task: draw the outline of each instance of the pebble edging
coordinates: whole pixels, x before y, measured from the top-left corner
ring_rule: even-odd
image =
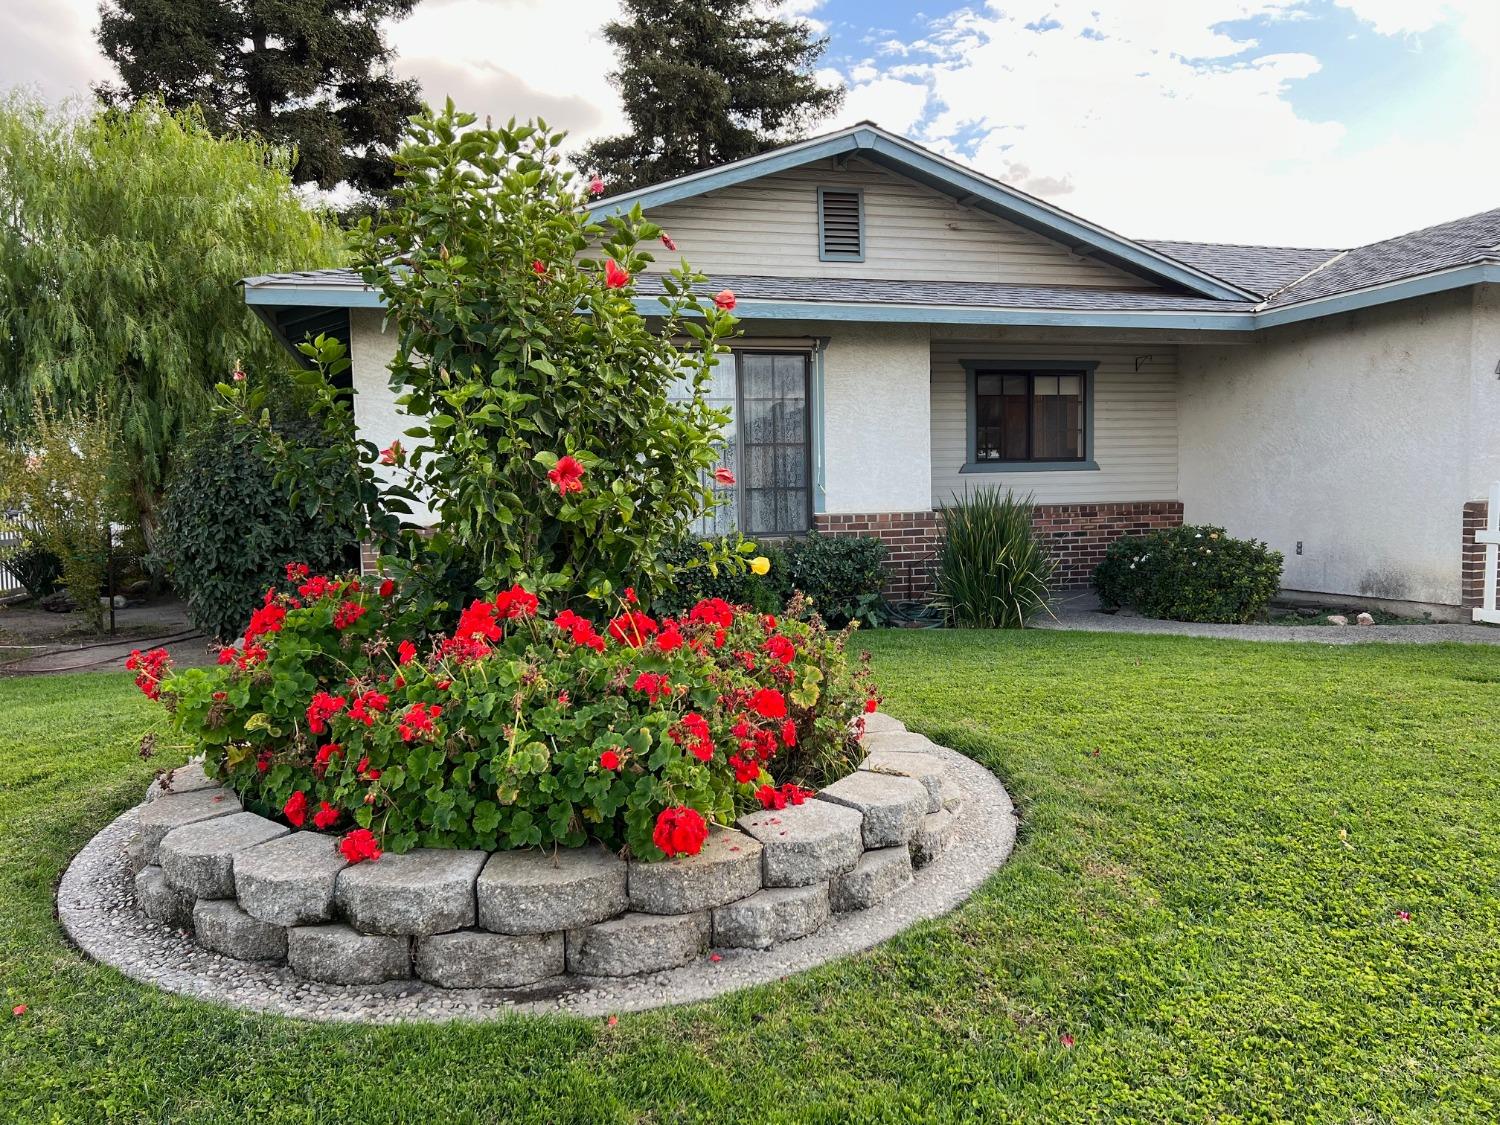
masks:
[[[1016,834],[1010,797],[988,770],[876,713],[868,717],[862,768],[802,805],[748,814],[733,828],[715,828],[700,855],[651,865],[628,862],[597,846],[555,853],[423,850],[351,866],[344,863],[331,836],[293,831],[244,811],[191,764],[174,772],[169,793],[155,783],[145,802],[106,827],[76,856],[59,885],[57,914],[82,951],[142,982],[248,1009],[316,1019],[376,1022],[478,1018],[516,1011],[600,1014],[695,1000],[780,977],[876,944],[916,922],[952,910],[1009,857]]]

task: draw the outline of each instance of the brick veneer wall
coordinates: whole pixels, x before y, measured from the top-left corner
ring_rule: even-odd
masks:
[[[1463,510],[1462,561],[1461,580],[1461,598],[1463,607],[1476,607],[1483,604],[1484,546],[1476,542],[1476,533],[1487,525],[1488,502],[1481,500],[1465,503]]]
[[[1054,584],[1060,588],[1086,585],[1109,544],[1119,537],[1183,524],[1183,505],[1178,501],[1038,505],[1032,525],[1058,565]],[[919,600],[931,595],[936,557],[941,534],[940,513],[932,510],[888,513],[818,514],[814,526],[819,533],[838,536],[873,536],[885,542],[890,550],[886,595],[895,600]]]

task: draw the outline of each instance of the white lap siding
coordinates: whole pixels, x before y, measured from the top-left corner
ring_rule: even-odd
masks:
[[[1178,499],[1177,351],[1171,344],[969,342],[934,339],[931,355],[932,504],[941,506],[969,490],[994,484],[1032,495],[1039,504],[1172,500]],[[1091,451],[1098,470],[963,472],[968,450],[968,400],[965,361],[1097,363],[1093,383]]]

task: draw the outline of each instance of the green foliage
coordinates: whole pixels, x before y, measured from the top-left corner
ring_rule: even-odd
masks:
[[[1280,588],[1283,557],[1260,541],[1231,538],[1221,527],[1189,525],[1116,540],[1107,550],[1105,559],[1096,569],[1092,583],[1105,607],[1131,606],[1148,617],[1198,622],[1245,623],[1259,616]]]
[[[46,547],[23,542],[21,546],[0,554],[0,562],[19,582],[29,596],[39,598],[53,592],[62,578],[62,564],[60,558]]]
[[[325,447],[320,430],[288,402],[273,420],[267,410],[266,428],[239,426],[229,408],[218,409],[177,458],[166,490],[158,549],[195,626],[211,637],[229,638],[243,631],[264,590],[276,580],[289,560],[302,560],[321,570],[338,570],[353,563],[362,530],[354,502],[355,472],[349,460],[317,456]],[[293,459],[300,469],[295,483],[277,475]]]
[[[95,629],[102,627],[105,610],[98,599],[107,575],[115,534],[115,523],[124,518],[121,449],[103,397],[86,406],[53,407],[39,400],[33,405],[30,432],[19,442],[0,448],[0,507],[18,509],[29,526],[28,540],[55,556],[60,563],[62,583],[76,604],[77,612]]]
[[[887,579],[883,564],[888,554],[887,545],[873,536],[826,536],[813,533],[805,537],[788,540],[783,547],[785,574],[783,583],[810,598],[820,615],[832,625],[840,627],[851,622],[872,626],[883,625],[889,618],[881,589]]]
[[[272,270],[314,268],[341,263],[343,237],[328,220],[306,209],[291,188],[288,154],[247,138],[216,139],[193,113],[172,114],[152,104],[90,117],[64,115],[15,96],[0,102],[0,211],[11,220],[0,226],[0,429],[21,433],[37,394],[66,405],[86,405],[106,393],[124,446],[131,496],[149,543],[154,537],[158,493],[176,444],[207,411],[212,386],[236,365],[281,366],[273,336],[245,305],[239,279]]]
[[[555,606],[610,599],[629,584],[648,598],[671,578],[662,552],[682,539],[714,497],[704,480],[715,465],[724,413],[708,406],[703,396],[720,343],[733,330],[734,316],[694,297],[692,286],[703,278],[683,268],[663,276],[667,290],[652,324],[634,308],[630,278],[653,260],[640,244],[662,233],[635,211],[598,225],[588,219],[588,193],[557,154],[562,137],[541,124],[482,129],[450,103],[442,114],[415,119],[396,159],[400,179],[384,226],[365,233],[364,276],[384,297],[398,337],[390,382],[403,392],[397,401],[422,422],[407,432],[416,448],[392,448],[388,457],[439,517],[438,526],[405,554],[420,563],[403,572],[427,587],[431,601],[455,606],[474,589],[492,592],[521,579]],[[679,379],[697,392],[683,402],[668,397]],[[673,344],[686,336],[692,351]]]
[[[174,111],[198,107],[210,128],[221,135],[251,134],[296,151],[290,171],[297,183],[312,181],[327,189],[343,180],[368,191],[384,191],[392,182],[390,152],[406,118],[421,111],[418,80],[396,78],[392,66],[394,53],[385,40],[385,27],[409,14],[417,0],[218,0],[212,3],[162,3],[157,0],[108,0],[101,7],[97,36],[100,48],[121,73],[122,85],[100,84],[95,90],[105,101],[124,107],[141,97],[160,96]]]
[[[886,630],[865,634],[891,712],[1003,778],[1021,813],[1019,846],[1008,862],[960,907],[850,958],[698,1003],[605,1018],[508,1018],[383,1026],[262,1017],[172,995],[80,955],[57,925],[55,881],[90,837],[139,800],[154,770],[182,762],[184,752],[164,748],[144,763],[136,752],[141,728],[167,723],[118,673],[0,678],[0,960],[0,1049],[6,1117],[16,1122],[119,1122],[500,1121],[525,1125],[662,1119],[667,1105],[684,1121],[1045,1122],[1049,1125],[1138,1125],[1161,1122],[1449,1123],[1494,1121],[1500,1101],[1500,1051],[1486,1027],[1500,983],[1500,649],[1485,645],[1275,644],[1043,631]],[[877,1066],[830,1065],[830,1060],[877,1060]]]
[[[721,825],[758,806],[757,791],[776,782],[820,781],[852,771],[861,754],[850,727],[872,692],[865,672],[848,667],[844,638],[801,616],[800,602],[776,621],[717,602],[702,603],[680,619],[657,622],[623,602],[615,619],[598,628],[568,611],[551,620],[536,616],[537,602],[518,587],[468,606],[451,636],[430,636],[390,584],[312,577],[289,570],[295,592],[267,600],[253,616],[239,647],[225,650],[218,669],[194,669],[141,684],[167,706],[174,723],[253,808],[276,814],[299,792],[310,814],[326,804],[337,812],[337,828],[368,827],[393,851],[422,847],[495,848],[578,846],[593,838],[647,859],[663,858],[652,837],[661,810],[686,804]]]
[[[1023,628],[1036,614],[1045,611],[1054,565],[1032,529],[1034,508],[1029,497],[1019,498],[1007,489],[984,487],[956,497],[943,511],[944,535],[938,561],[935,606],[943,612],[949,624],[969,628]]]
[[[813,72],[827,45],[827,38],[816,39],[805,21],[786,19],[774,11],[782,0],[751,8],[731,0],[706,0],[688,5],[675,0],[625,0],[625,19],[607,23],[603,34],[616,49],[620,68],[610,76],[620,93],[631,132],[593,142],[576,157],[580,166],[600,171],[612,195],[757,154],[801,135],[840,107],[845,91],[820,85]]]
[[[736,605],[747,605],[761,613],[781,613],[791,592],[783,551],[777,545],[748,543],[736,536],[718,542],[682,541],[663,550],[663,560],[672,570],[672,582],[657,592],[653,604],[659,612],[670,615],[680,614],[704,598],[720,598]],[[766,557],[770,565],[766,576],[757,575],[744,566],[721,566],[716,560],[731,555],[757,554]]]

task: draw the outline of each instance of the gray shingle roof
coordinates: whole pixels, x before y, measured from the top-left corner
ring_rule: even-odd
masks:
[[[1500,209],[1495,209],[1352,249],[1301,280],[1271,295],[1269,308],[1325,297],[1467,264],[1500,260]]]
[[[1142,244],[1194,267],[1260,295],[1267,296],[1288,285],[1340,253],[1338,249],[1322,249],[1179,241],[1143,240]]]

